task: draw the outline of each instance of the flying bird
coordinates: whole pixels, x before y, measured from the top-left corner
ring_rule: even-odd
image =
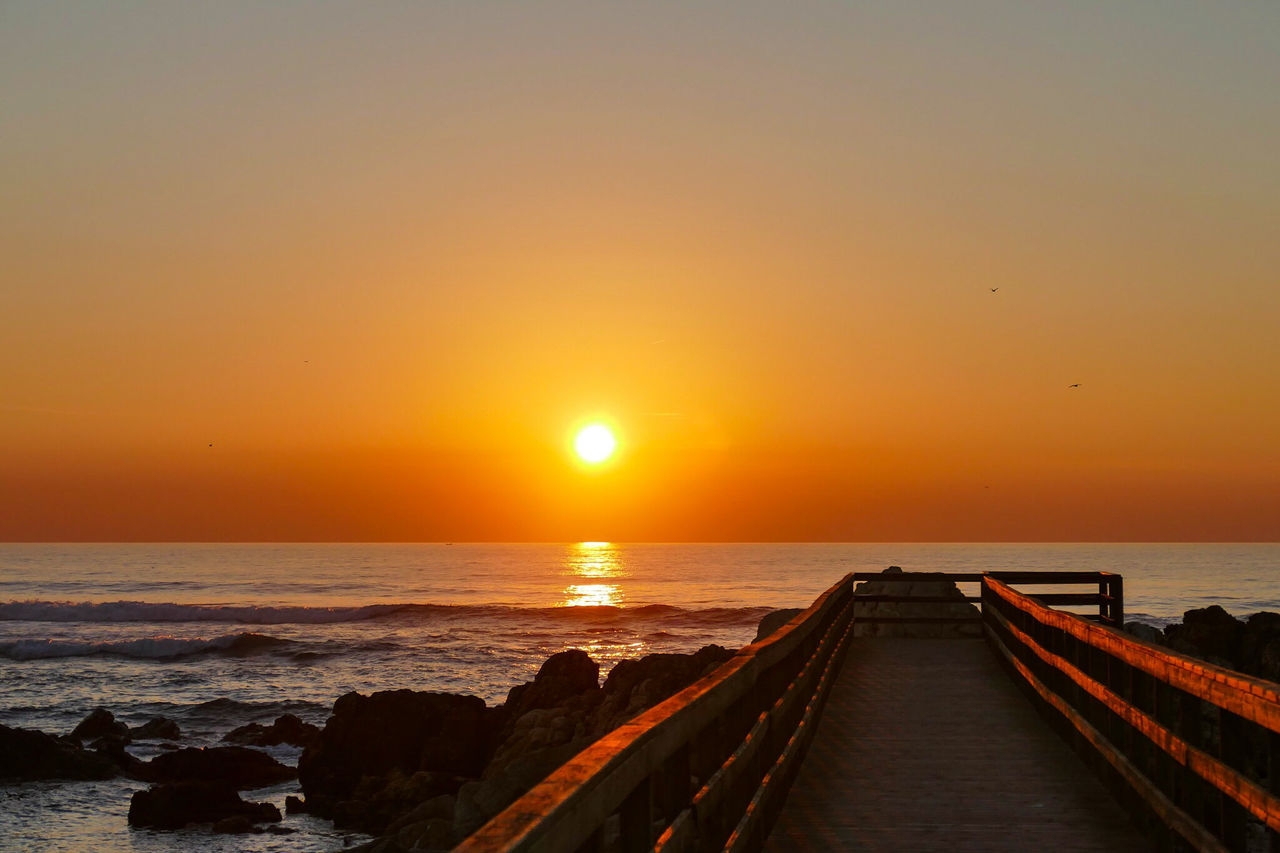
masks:
[[[997,292],[999,288],[997,287],[993,288],[990,288],[990,291],[993,293]]]
[[[1068,386],[1069,389],[1075,389],[1080,387],[1080,383],[1076,383]]]

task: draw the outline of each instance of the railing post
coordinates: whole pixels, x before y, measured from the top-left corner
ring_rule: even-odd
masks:
[[[1124,628],[1124,602],[1123,577],[1117,573],[1110,576],[1109,588],[1111,625],[1119,630]]]

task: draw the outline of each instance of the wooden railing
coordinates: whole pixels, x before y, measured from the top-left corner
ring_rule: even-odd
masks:
[[[1111,786],[1160,849],[1212,851],[1280,851],[1280,686],[1171,652],[1099,624],[1049,607],[1010,588],[1005,577],[991,575],[982,581],[983,620],[991,644],[1052,721]]]
[[[1109,572],[1053,571],[999,571],[994,572],[926,572],[854,573],[853,581],[892,584],[926,582],[981,583],[987,578],[995,578],[1006,584],[1059,586],[1080,584],[1097,585],[1097,593],[1029,593],[1044,605],[1098,606],[1098,613],[1082,617],[1117,626],[1124,625],[1123,576]],[[980,616],[956,616],[934,615],[927,607],[913,607],[914,613],[895,616],[857,615],[859,623],[940,623],[977,622]],[[860,592],[855,588],[855,602],[887,602],[914,605],[985,601],[984,596],[933,596],[877,594]]]
[[[590,745],[474,833],[456,849],[463,851],[536,851],[617,850],[621,851],[756,850],[761,846],[814,731],[820,710],[840,665],[852,624],[852,576],[846,576],[777,632],[745,648],[712,673]]]
[[[763,843],[810,740],[853,629],[855,602],[898,601],[921,604],[980,600],[972,598],[855,594],[854,581],[929,581],[982,582],[986,573],[860,573],[843,577],[808,608],[770,636],[748,646],[714,672],[587,747],[464,841],[459,851],[616,851],[755,850]],[[1097,593],[1049,593],[1038,597],[1050,603],[1099,606],[1099,620],[1120,620],[1124,609],[1119,576],[1101,572],[1079,573],[1002,572],[997,575],[1015,584],[1098,584]],[[859,621],[955,621],[907,614],[899,617],[870,617]]]

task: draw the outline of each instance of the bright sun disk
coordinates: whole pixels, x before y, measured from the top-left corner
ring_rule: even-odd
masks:
[[[581,429],[577,434],[574,441],[574,448],[579,457],[585,462],[595,464],[607,460],[613,453],[617,444],[616,440],[609,428],[601,424],[591,424]]]

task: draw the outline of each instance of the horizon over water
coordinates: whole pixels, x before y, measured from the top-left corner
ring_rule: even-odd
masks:
[[[97,705],[133,726],[161,714],[180,723],[184,746],[215,745],[229,729],[289,712],[321,725],[341,694],[405,688],[471,693],[494,705],[515,685],[531,679],[547,656],[571,647],[588,650],[605,675],[618,660],[658,652],[689,652],[713,642],[733,649],[752,641],[759,618],[775,607],[804,607],[846,573],[900,566],[905,570],[1108,570],[1124,575],[1127,618],[1163,625],[1194,607],[1219,604],[1237,616],[1280,607],[1280,543],[594,543],[505,544],[305,543],[2,543],[0,553],[0,723],[63,735]],[[291,836],[211,836],[202,829],[163,834],[127,828],[128,797],[143,784],[119,779],[106,782],[46,782],[0,787],[0,849],[91,849],[107,851],[336,850],[350,836],[315,818],[290,815],[284,825],[300,830]],[[296,782],[245,795],[281,804]],[[129,748],[141,758],[154,756],[159,744],[144,741]],[[297,748],[269,749],[288,764],[297,762]]]

